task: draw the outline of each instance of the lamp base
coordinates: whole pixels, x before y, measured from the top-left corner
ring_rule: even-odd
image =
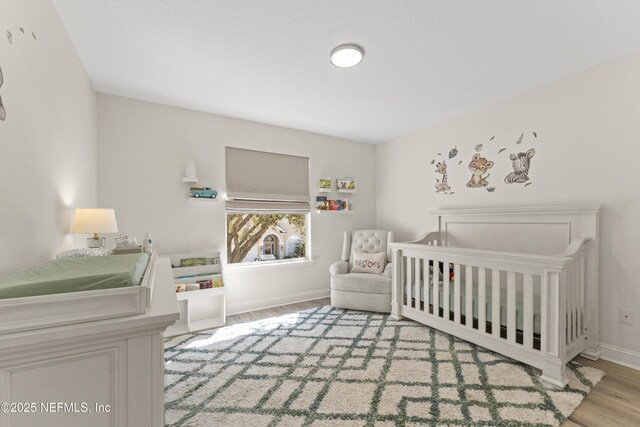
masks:
[[[94,237],[90,237],[92,238],[87,238],[87,247],[90,248],[101,248],[105,246],[105,238],[103,237],[96,238]]]

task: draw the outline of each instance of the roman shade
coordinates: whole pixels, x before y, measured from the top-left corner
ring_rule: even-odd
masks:
[[[305,157],[288,155],[230,147],[226,147],[225,153],[226,173],[226,194],[227,200],[226,207],[227,211],[300,212],[310,212],[309,171],[309,158]]]

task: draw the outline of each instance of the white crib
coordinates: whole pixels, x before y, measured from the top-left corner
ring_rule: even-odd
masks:
[[[546,207],[493,208],[444,210],[433,212],[438,218],[439,231],[430,233],[419,241],[391,244],[394,265],[392,307],[391,316],[397,319],[406,317],[507,356],[542,370],[541,382],[548,386],[562,388],[568,383],[566,363],[579,354],[594,360],[599,359],[599,206],[555,206]]]

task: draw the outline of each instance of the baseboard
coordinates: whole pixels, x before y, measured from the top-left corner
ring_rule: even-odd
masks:
[[[640,353],[634,351],[608,344],[601,343],[601,358],[604,360],[637,370],[640,370]]]
[[[232,305],[228,305],[226,308],[227,316],[253,311],[265,309],[289,304],[293,304],[317,299],[330,297],[330,289],[325,290],[321,290],[295,294],[283,297],[279,297],[257,300],[247,303]]]

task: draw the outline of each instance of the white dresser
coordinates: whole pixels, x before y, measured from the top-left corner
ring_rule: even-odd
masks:
[[[45,328],[0,335],[0,402],[3,406],[0,412],[0,426],[9,427],[45,426],[49,427],[102,426],[137,427],[164,426],[164,379],[163,334],[166,328],[177,320],[179,316],[169,258],[159,258],[154,278],[155,284],[150,307],[145,314]]]

